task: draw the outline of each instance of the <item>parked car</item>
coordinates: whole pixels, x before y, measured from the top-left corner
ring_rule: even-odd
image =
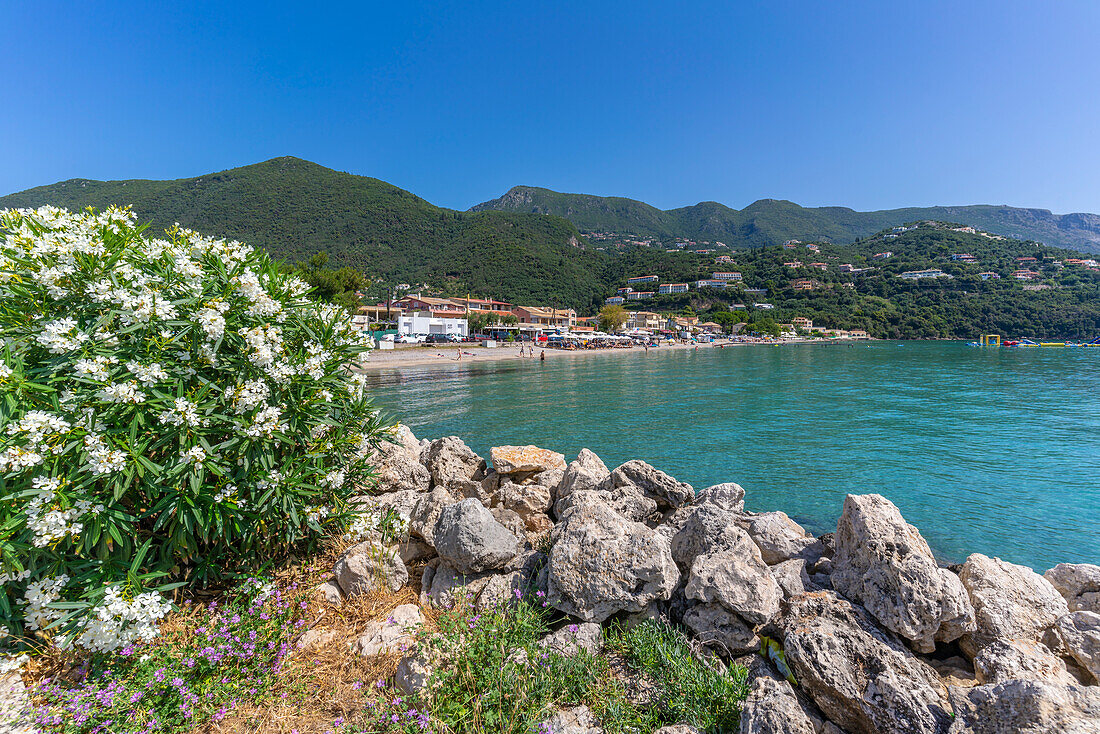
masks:
[[[395,334],[384,334],[380,339],[380,341],[389,342],[395,342]]]
[[[449,335],[445,334],[429,334],[426,339],[426,343],[431,344],[450,343]]]
[[[424,342],[421,338],[415,335],[411,334],[406,334],[398,337],[396,340],[397,343],[406,344],[418,344]]]

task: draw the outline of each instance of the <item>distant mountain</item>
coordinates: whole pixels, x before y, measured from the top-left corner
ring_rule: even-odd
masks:
[[[459,293],[468,291],[522,302],[585,307],[602,297],[605,286],[599,279],[601,261],[597,254],[579,247],[584,244],[575,227],[563,218],[501,212],[468,213],[441,208],[381,180],[339,172],[298,158],[283,157],[256,164],[188,179],[105,181],[74,179],[1,197],[0,208],[54,205],[75,209],[128,203],[156,234],[176,222],[210,235],[234,238],[268,250],[273,256],[291,261],[304,260],[316,252],[328,252],[330,266],[354,266],[373,277],[414,284],[424,282]]]
[[[986,205],[921,207],[862,212],[843,207],[807,208],[786,200],[762,199],[739,211],[713,201],[664,211],[640,201],[624,198],[562,193],[538,187],[516,186],[501,197],[475,206],[470,211],[503,211],[548,214],[566,218],[584,232],[612,232],[662,238],[680,237],[721,241],[735,248],[779,244],[790,239],[848,243],[886,228],[920,220],[955,221],[993,233],[1085,251],[1100,252],[1100,214],[1052,214],[1049,210]]]

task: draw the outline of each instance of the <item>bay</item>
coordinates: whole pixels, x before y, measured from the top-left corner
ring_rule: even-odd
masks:
[[[396,369],[371,374],[371,390],[379,406],[423,437],[458,435],[483,456],[495,445],[532,443],[564,453],[570,461],[583,446],[595,451],[611,467],[638,457],[698,488],[730,480],[746,488],[746,508],[754,511],[783,510],[817,534],[833,530],[847,493],[880,493],[895,503],[944,560],[959,561],[975,551],[1043,570],[1059,562],[1100,562],[1100,349],[974,348],[958,342],[874,342],[853,344],[750,346],[663,352],[656,350],[536,361],[454,365]]]

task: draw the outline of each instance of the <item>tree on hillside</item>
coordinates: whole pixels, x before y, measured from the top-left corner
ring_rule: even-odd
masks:
[[[628,314],[622,306],[618,305],[605,305],[598,313],[597,320],[601,330],[610,333],[617,331],[625,324],[628,319]]]

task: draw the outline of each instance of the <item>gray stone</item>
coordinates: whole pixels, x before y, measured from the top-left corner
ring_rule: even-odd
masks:
[[[503,567],[509,561],[516,556],[520,549],[517,538],[495,519],[489,510],[476,500],[467,499],[443,508],[436,523],[433,534],[436,551],[445,562],[461,573],[475,573]]]
[[[760,649],[761,640],[750,625],[718,603],[702,603],[691,607],[684,613],[683,624],[694,632],[694,636],[704,645],[723,651],[730,656],[753,652]]]
[[[412,489],[414,490],[402,490],[371,496],[360,496],[355,498],[354,502],[361,511],[379,511],[389,509],[394,511],[403,518],[408,519],[412,514],[413,509],[426,490]],[[418,463],[417,465],[426,472],[424,468]]]
[[[749,693],[743,705],[740,722],[740,734],[817,734],[814,725],[802,708],[790,683],[785,680],[778,680],[769,676],[758,676],[752,682]]]
[[[521,540],[526,536],[527,528],[527,523],[515,511],[498,506],[491,509],[490,512],[495,520],[503,526],[517,538],[517,540]]]
[[[452,485],[467,481],[479,482],[485,478],[486,462],[474,452],[457,436],[448,436],[433,441],[422,458],[430,473],[434,485],[450,489]]]
[[[556,710],[549,718],[536,727],[534,731],[540,734],[602,734],[602,730],[597,725],[594,717],[586,706],[582,705],[574,708]]]
[[[805,594],[790,600],[787,611],[777,623],[781,631],[786,659],[800,685],[829,720],[852,732],[890,734],[943,733],[951,719],[945,691],[935,671],[912,655],[896,637],[877,626],[868,613],[832,592],[822,591]]]
[[[409,428],[399,424],[390,434],[367,454],[366,458],[373,468],[374,478],[373,493],[380,494],[394,493],[404,491],[425,492],[430,488],[431,476],[427,468],[420,463],[420,446]]]
[[[916,650],[926,653],[934,651],[936,641],[950,642],[975,629],[974,610],[959,577],[947,570],[939,568],[930,548],[915,527],[906,523],[897,507],[880,495],[847,495],[837,529],[831,581],[834,589],[850,599],[863,605],[883,626],[911,641]]]
[[[415,645],[414,634],[424,620],[417,606],[413,604],[406,604],[396,607],[386,619],[369,623],[366,628],[364,635],[360,637],[356,644],[359,655],[372,656],[405,651]]]
[[[676,724],[663,727],[653,732],[653,734],[704,734],[703,730],[687,724]]]
[[[318,585],[315,589],[327,604],[339,606],[343,601],[343,593],[334,576],[333,578]]]
[[[573,504],[553,530],[548,573],[548,591],[550,602],[557,609],[587,621],[600,622],[618,611],[639,612],[656,599],[669,599],[681,576],[671,556],[668,541],[643,524],[631,521],[617,514],[593,492],[573,492]]]
[[[296,642],[296,647],[301,650],[308,650],[321,648],[338,640],[341,638],[341,634],[333,630],[324,630],[310,629],[303,633]]]
[[[713,485],[698,492],[694,503],[700,506],[711,505],[723,510],[740,513],[744,512],[744,504],[745,490],[738,484],[730,482]]]
[[[598,654],[602,647],[602,636],[600,624],[587,622],[579,624],[570,624],[542,638],[538,643],[542,647],[564,656],[573,656],[583,650],[592,655]]]
[[[692,564],[685,591],[687,598],[705,602],[718,602],[753,624],[764,624],[775,618],[779,611],[782,592],[761,558],[759,549],[746,532],[732,525],[728,530],[728,541],[713,551],[696,557]]]
[[[344,552],[337,560],[333,568],[335,579],[346,596],[370,593],[381,590],[397,591],[408,582],[408,571],[395,550],[384,546],[375,538],[358,544]]]
[[[1091,564],[1073,564],[1063,563],[1057,565],[1042,575],[1052,584],[1067,601],[1070,611],[1083,611],[1100,613],[1100,566]]]
[[[652,499],[657,503],[658,509],[673,509],[693,501],[695,497],[694,489],[688,484],[678,480],[642,461],[634,460],[625,463],[612,472],[611,477],[613,486],[620,487],[631,485],[638,488],[645,497]]]
[[[435,525],[444,508],[459,501],[445,489],[441,487],[436,487],[426,494],[421,495],[414,507],[410,516],[409,531],[410,535],[421,538],[434,548],[434,540],[433,536]]]
[[[964,688],[950,687],[950,700],[955,716],[948,734],[1100,734],[1100,687],[1062,686],[1035,681],[1011,680],[1003,683]]]
[[[437,568],[426,568],[422,578],[422,590],[421,603],[425,605],[429,604],[437,607],[448,608],[464,599],[472,603],[476,601],[493,576],[487,573],[464,575],[444,563],[440,563]]]
[[[978,682],[985,684],[994,684],[1016,679],[1036,680],[1058,684],[1072,684],[1077,682],[1068,671],[1065,663],[1041,643],[1030,641],[996,640],[980,650],[973,660],[975,676]]]
[[[552,469],[566,470],[566,463],[562,454],[532,445],[518,446],[506,446],[492,447],[490,454],[494,469],[501,474],[512,474],[526,472],[540,472]]]
[[[815,539],[798,524],[789,518],[785,513],[777,511],[744,516],[743,525],[759,548],[764,562],[770,566],[799,556],[815,544]]]
[[[806,561],[801,559],[793,559],[769,567],[770,572],[782,591],[784,600],[803,594],[808,591],[817,590],[806,570]]]
[[[491,502],[493,507],[499,506],[514,512],[525,521],[529,517],[536,514],[545,514],[551,507],[551,494],[548,488],[538,484],[520,485],[505,479],[501,484],[498,490],[493,496]]]
[[[1058,619],[1069,612],[1066,601],[1048,581],[1031,569],[979,554],[972,554],[959,571],[959,577],[969,596],[975,610],[976,630],[960,638],[960,647],[972,659],[981,648],[996,640],[1014,640],[1041,641],[1045,633],[1052,628]]]
[[[1094,681],[1100,681],[1100,614],[1086,611],[1076,611],[1062,617],[1057,621],[1056,632],[1072,658],[1091,675]]]
[[[599,457],[585,447],[580,452],[577,458],[566,469],[558,485],[555,499],[561,499],[576,491],[594,491],[602,489],[609,489],[611,485],[611,473]]]
[[[639,488],[633,485],[614,487],[608,486],[594,490],[575,490],[565,495],[555,503],[554,511],[559,520],[572,507],[580,495],[595,495],[618,514],[631,521],[654,523],[660,517],[655,500],[645,496]]]
[[[406,695],[415,697],[420,695],[427,687],[434,669],[427,657],[418,651],[404,657],[399,663],[394,675],[394,685]]]
[[[674,559],[682,570],[690,569],[696,558],[701,555],[734,545],[744,536],[744,532],[736,525],[738,515],[713,504],[681,508],[674,513],[674,517],[662,528],[680,525],[679,530],[671,536],[671,548]]]
[[[432,547],[422,540],[414,538],[407,538],[397,544],[396,549],[403,563],[407,566],[429,559],[437,554]]]

